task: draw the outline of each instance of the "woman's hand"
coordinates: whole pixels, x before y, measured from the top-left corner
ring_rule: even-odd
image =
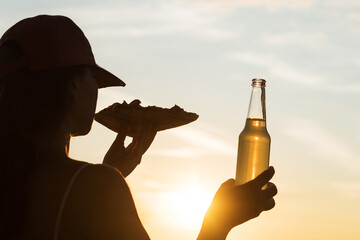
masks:
[[[124,143],[126,136],[127,126],[125,121],[117,135],[117,136],[104,158],[103,163],[110,165],[118,169],[122,173],[124,177],[128,176],[136,167],[141,161],[143,155],[147,150],[153,141],[155,137],[157,132],[151,124],[144,124],[137,132],[139,133],[133,137],[132,141],[126,148]]]
[[[277,193],[277,189],[275,185],[269,181],[274,174],[274,168],[270,167],[253,180],[241,185],[236,186],[234,179],[230,179],[221,185],[221,186],[215,195],[213,200],[205,216],[202,228],[199,235],[198,240],[203,239],[225,239],[229,231],[234,227],[258,216],[263,211],[270,210],[275,206],[275,202],[273,198]],[[266,188],[262,189],[266,184],[268,184]]]

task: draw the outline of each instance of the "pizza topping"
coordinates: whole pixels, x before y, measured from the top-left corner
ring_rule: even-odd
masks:
[[[136,99],[132,101],[129,105],[130,106],[139,106],[141,102],[140,100]]]
[[[171,110],[180,111],[185,111],[177,105],[174,105],[171,109]]]

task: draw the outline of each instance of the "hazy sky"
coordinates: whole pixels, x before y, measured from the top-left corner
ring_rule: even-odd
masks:
[[[360,239],[360,153],[360,113],[358,105],[360,101],[360,1],[353,0],[301,1],[269,0],[199,0],[152,0],[52,1],[40,0],[32,1],[0,0],[0,34],[22,18],[42,14],[59,14],[69,16],[81,27],[90,41],[98,64],[113,72],[127,83],[127,87],[100,90],[98,110],[118,101],[140,99],[144,105],[171,107],[175,104],[201,115],[197,121],[187,126],[159,133],[152,146],[143,158],[143,162],[128,178],[142,220],[152,239],[195,239],[201,224],[201,219],[213,195],[222,182],[235,176],[237,137],[244,126],[251,90],[250,83],[252,78],[259,77],[267,80],[267,116],[268,130],[272,138],[271,163],[276,169],[274,180],[278,187],[277,205],[272,211],[264,213],[258,218],[234,229],[227,239],[257,240],[262,239],[302,239],[351,240]],[[70,150],[73,157],[99,163],[116,135],[95,122],[91,134],[74,140]]]

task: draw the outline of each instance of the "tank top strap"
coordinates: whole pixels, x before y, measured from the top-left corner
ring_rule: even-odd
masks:
[[[86,163],[80,167],[73,176],[70,181],[68,185],[64,195],[60,204],[59,210],[58,212],[56,221],[55,226],[54,236],[53,240],[58,240],[59,238],[60,228],[62,215],[63,215],[64,208],[69,195],[73,185],[76,180],[78,176],[84,168],[90,165],[91,164]]]

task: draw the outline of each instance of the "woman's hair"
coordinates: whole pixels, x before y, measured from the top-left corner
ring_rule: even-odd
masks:
[[[0,190],[0,240],[15,234],[22,230],[26,215],[26,194],[28,178],[38,164],[42,159],[41,155],[45,149],[51,147],[56,140],[65,145],[68,144],[68,139],[62,125],[69,108],[69,101],[66,101],[75,74],[82,74],[85,70],[85,66],[76,66],[67,68],[34,72],[24,69],[16,72],[0,80]],[[22,55],[22,51],[18,45],[14,42],[10,42],[3,45],[0,49],[0,65]]]

